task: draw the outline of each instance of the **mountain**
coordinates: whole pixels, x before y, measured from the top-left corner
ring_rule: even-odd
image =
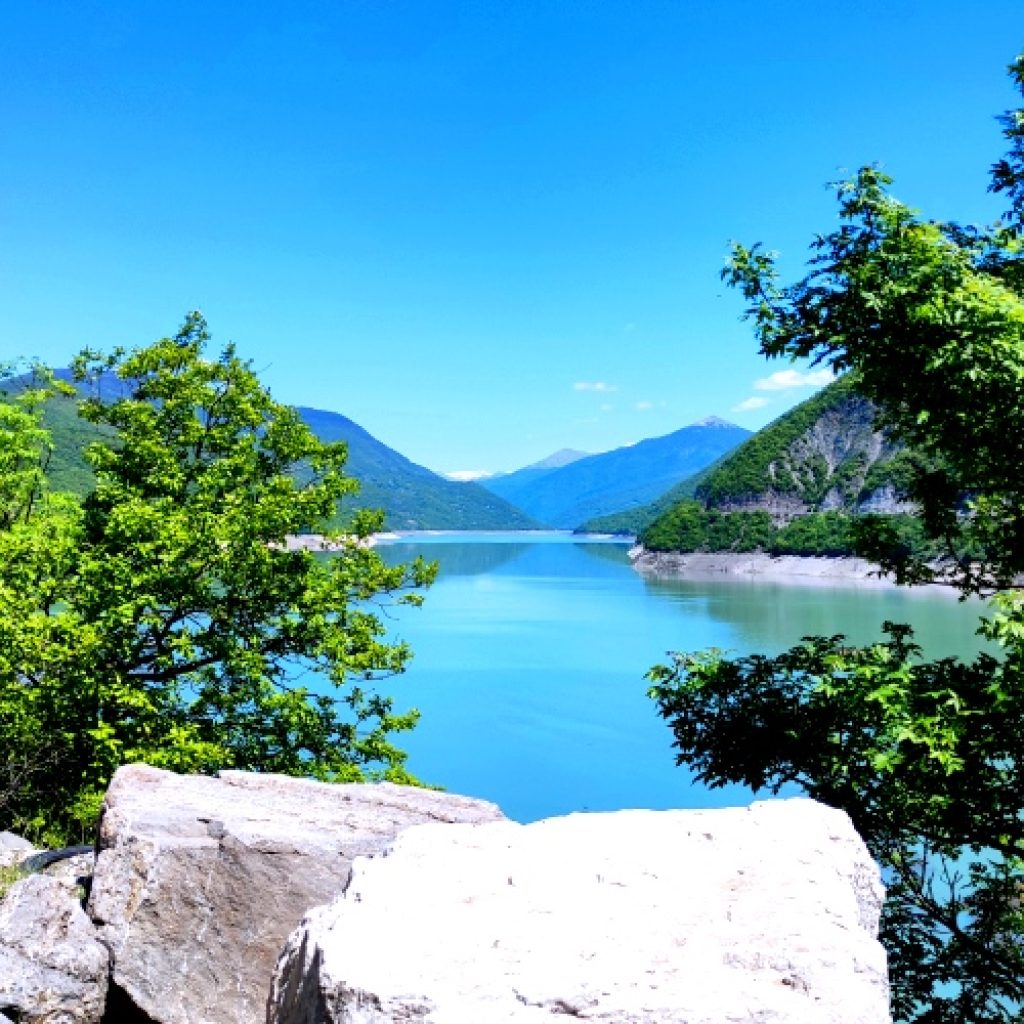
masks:
[[[679,502],[693,498],[700,483],[717,464],[717,462],[680,482],[652,502],[621,511],[588,519],[576,528],[577,533],[597,533],[627,535],[638,535],[648,526]]]
[[[480,480],[479,483],[488,490],[515,505],[519,504],[518,495],[542,478],[557,470],[589,456],[591,454],[565,448],[559,450],[542,460],[512,472],[500,474]]]
[[[386,515],[386,527],[390,529],[517,530],[536,528],[538,524],[514,506],[475,483],[448,480],[413,462],[382,443],[353,421],[338,413],[298,406],[297,411],[313,432],[324,441],[344,441],[348,444],[349,457],[347,471],[361,483],[361,491],[354,501],[359,507],[384,508]]]
[[[558,469],[584,458],[589,457],[592,453],[585,452],[567,448],[562,448],[546,458],[525,468],[538,470],[551,469]]]
[[[895,509],[892,492],[907,455],[904,449],[875,428],[876,407],[857,392],[853,382],[848,376],[832,384],[763,428],[722,462],[698,486],[694,495],[708,506],[723,511],[763,509],[780,521],[813,511],[842,510],[853,512]]]
[[[550,526],[571,529],[588,519],[645,504],[715,460],[751,435],[749,431],[716,418],[680,429],[672,434],[646,440],[609,452],[578,459],[560,468],[545,471],[515,488],[513,502],[531,517]],[[492,490],[506,477],[486,481],[484,485]]]
[[[917,543],[913,507],[903,497],[916,456],[875,427],[876,408],[857,392],[851,379],[844,377],[769,424],[693,482],[691,492],[665,509],[667,495],[657,504],[661,513],[640,531],[641,543],[653,550],[763,550],[804,554],[840,554],[853,549],[848,527],[852,518],[869,512],[898,516],[909,543]]]
[[[536,528],[537,524],[515,507],[475,484],[451,482],[416,464],[380,442],[359,425],[339,413],[301,407],[297,411],[310,428],[324,441],[346,441],[348,448],[347,472],[361,482],[361,491],[352,501],[353,507],[384,508],[386,526],[390,529],[514,530]],[[45,421],[54,436],[54,451],[47,471],[53,488],[83,494],[91,487],[92,471],[81,455],[86,444],[110,435],[78,417],[75,397],[59,397],[46,404]],[[121,393],[124,383],[113,377],[104,383],[101,393],[114,397]],[[68,371],[56,371],[59,378],[70,380]]]

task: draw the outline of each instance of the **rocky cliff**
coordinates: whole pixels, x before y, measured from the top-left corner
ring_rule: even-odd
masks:
[[[900,543],[916,553],[935,558],[908,497],[916,455],[893,441],[877,426],[875,406],[857,393],[853,382],[845,377],[795,408],[749,439],[696,482],[689,496],[669,504],[664,501],[637,534],[645,552],[766,553],[776,556],[851,556],[857,552],[855,519],[869,513],[890,516]],[[644,558],[634,563],[643,570]]]
[[[910,511],[910,505],[898,494],[903,467],[902,448],[875,427],[876,409],[870,401],[857,393],[851,381],[842,379],[774,421],[728,456],[697,486],[694,496],[706,506],[723,512],[765,510],[778,525],[810,512],[836,510],[858,513],[867,510],[891,513]]]

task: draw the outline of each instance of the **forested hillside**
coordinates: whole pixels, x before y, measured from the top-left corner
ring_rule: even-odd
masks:
[[[377,440],[360,426],[341,414],[310,408],[298,408],[301,417],[322,441],[344,441],[348,446],[347,472],[361,483],[361,491],[340,510],[341,520],[356,507],[384,509],[386,528],[400,530],[427,529],[529,529],[538,525],[515,507],[476,484],[451,482],[416,464]],[[82,453],[87,444],[104,436],[100,428],[81,419],[77,413],[77,398],[59,395],[48,402],[44,411],[44,422],[53,435],[54,447],[47,472],[53,488],[83,494],[90,488],[93,474]],[[101,394],[112,399],[124,385],[114,378],[102,380]],[[56,373],[60,379],[69,380],[71,375],[62,370]]]
[[[645,505],[640,505],[618,512],[589,519],[576,528],[576,533],[601,533],[623,535],[637,535],[648,526],[680,502],[693,498],[699,485],[712,470],[717,463],[683,480],[654,501]]]
[[[650,550],[767,551],[780,554],[841,555],[854,550],[852,527],[857,517],[870,512],[892,516],[898,542],[919,551],[924,542],[910,503],[904,498],[914,456],[875,427],[875,406],[857,392],[853,379],[844,377],[774,421],[694,481],[650,507],[638,532],[642,544]]]
[[[538,524],[513,505],[476,484],[448,480],[413,462],[379,441],[357,424],[338,413],[299,407],[300,416],[322,441],[346,441],[349,451],[348,472],[360,482],[361,490],[353,502],[357,507],[384,508],[387,528],[401,530],[430,529],[465,530],[516,530],[536,528]]]

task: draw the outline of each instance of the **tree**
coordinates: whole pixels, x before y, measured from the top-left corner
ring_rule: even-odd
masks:
[[[287,547],[287,536],[318,530],[359,486],[344,475],[345,445],[320,443],[291,409],[277,404],[231,347],[215,360],[203,357],[209,337],[201,315],[192,313],[177,335],[142,349],[103,357],[86,351],[74,362],[74,377],[95,393],[81,402],[80,414],[110,435],[87,451],[97,482],[83,502],[47,492],[42,470],[48,442],[39,417],[42,395],[24,392],[0,406],[0,458],[17,458],[20,469],[0,495],[0,740],[11,759],[30,756],[37,741],[47,770],[27,774],[8,796],[6,813],[17,828],[53,840],[90,827],[109,778],[118,765],[137,760],[183,772],[210,772],[227,767],[349,781],[373,776],[411,782],[391,735],[413,727],[416,713],[395,713],[392,700],[376,692],[377,680],[402,671],[410,653],[404,644],[388,643],[377,609],[389,600],[415,602],[433,574],[424,563],[389,568],[364,541],[380,517],[356,513],[351,536],[335,536],[339,549],[331,558]]]
[[[1024,110],[1001,119],[1012,151],[994,167],[993,189],[1011,199],[1006,221],[984,230],[924,220],[888,193],[889,178],[870,167],[838,186],[841,227],[813,243],[809,274],[792,286],[780,287],[771,254],[737,245],[724,277],[743,292],[765,356],[807,357],[851,374],[856,387],[880,407],[879,424],[920,454],[908,478],[926,536],[946,553],[941,567],[928,564],[871,519],[860,527],[859,544],[906,584],[944,577],[964,592],[991,595],[992,609],[979,631],[999,648],[972,661],[924,661],[908,627],[885,622],[885,638],[866,648],[849,647],[841,636],[809,638],[782,655],[730,658],[717,651],[676,655],[650,672],[651,695],[673,731],[679,762],[694,765],[697,777],[713,787],[736,781],[775,792],[789,783],[848,812],[881,865],[889,888],[881,936],[889,950],[894,1014],[901,1020],[924,1022],[1002,1022],[1022,1019],[1024,977],[1024,596],[1013,583],[1024,570],[1024,173]],[[1009,69],[1024,94],[1024,57]]]

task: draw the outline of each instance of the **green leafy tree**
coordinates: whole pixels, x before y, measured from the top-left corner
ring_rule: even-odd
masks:
[[[765,356],[807,357],[849,373],[857,388],[880,407],[880,423],[921,456],[904,467],[906,488],[920,506],[923,543],[910,543],[883,520],[870,517],[860,526],[860,544],[903,582],[926,582],[940,572],[964,592],[995,595],[980,631],[997,649],[971,661],[924,661],[908,627],[885,623],[885,638],[866,648],[850,647],[841,636],[812,638],[776,657],[728,657],[717,651],[678,655],[650,672],[651,694],[673,731],[679,759],[712,787],[735,781],[775,791],[790,784],[849,813],[884,871],[889,889],[882,936],[889,950],[894,1014],[901,1020],[923,1022],[1003,1022],[1023,1019],[1024,986],[1024,595],[1012,586],[1024,568],[1024,262],[1024,150],[1021,145],[1024,110],[1002,119],[1012,150],[994,169],[993,187],[1012,201],[1006,222],[984,230],[928,221],[891,196],[888,177],[869,167],[838,186],[841,226],[814,243],[808,275],[792,286],[780,286],[771,254],[737,245],[725,277],[743,292]],[[921,557],[930,543],[947,556],[940,571]],[[1024,93],[1023,57],[1010,70]]]
[[[19,385],[13,392],[0,394],[0,557],[8,568],[12,583],[19,584],[25,564],[12,564],[10,558],[17,554],[3,543],[7,537],[25,532],[30,522],[42,557],[50,552],[44,547],[55,525],[63,521],[68,505],[61,499],[46,495],[44,489],[52,448],[48,431],[41,425],[41,411],[48,400],[63,390],[42,367],[32,366],[23,374],[15,363],[0,367],[0,378],[18,377]],[[11,815],[21,793],[35,786],[54,765],[54,748],[48,738],[40,732],[22,688],[11,686],[10,665],[0,639],[0,719],[5,748],[0,774],[0,816]],[[0,619],[0,638],[10,636],[12,623]]]
[[[358,488],[344,473],[345,446],[320,442],[291,409],[277,404],[231,347],[215,360],[203,357],[208,337],[202,316],[191,313],[178,334],[143,349],[104,357],[84,352],[73,365],[79,382],[113,390],[112,401],[90,396],[80,404],[83,417],[104,429],[87,454],[97,482],[84,501],[47,493],[42,471],[48,440],[41,425],[39,395],[24,394],[0,407],[0,457],[16,464],[0,497],[0,743],[10,757],[45,762],[45,771],[28,773],[6,793],[6,816],[20,829],[58,839],[90,826],[105,787],[116,766],[136,760],[188,773],[228,767],[346,781],[369,777],[411,782],[392,736],[413,726],[416,712],[397,713],[375,683],[402,670],[411,652],[387,639],[378,606],[389,601],[416,602],[432,571],[422,563],[389,568],[363,540],[380,519],[364,513],[331,558],[287,547],[288,536],[318,530]]]

